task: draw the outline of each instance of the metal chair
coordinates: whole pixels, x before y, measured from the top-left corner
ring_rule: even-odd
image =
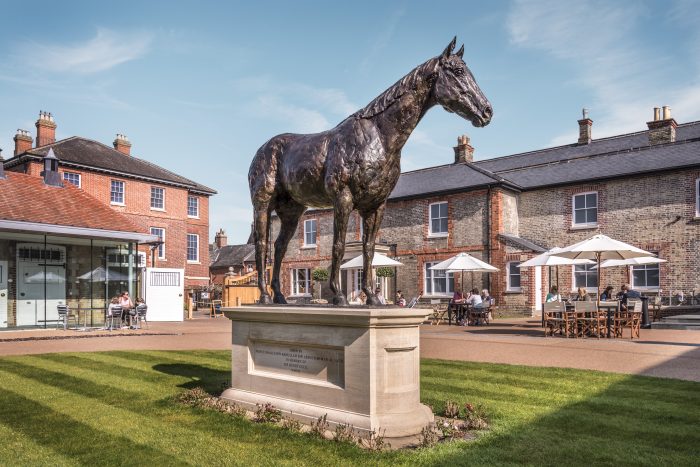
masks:
[[[67,305],[57,305],[57,309],[59,318],[57,322],[57,330],[62,323],[64,330],[68,330],[69,321],[71,318],[75,321],[76,329],[79,325],[78,320],[78,316],[72,313]]]
[[[140,329],[141,327],[141,322],[144,321],[148,329],[149,327],[147,319],[147,308],[148,310],[147,304],[143,303],[136,306],[135,324],[135,328]]]
[[[115,305],[108,308],[107,313],[107,320],[109,320],[109,325],[108,329],[113,331],[115,320],[117,323],[117,329],[121,328],[122,316],[123,311],[121,305]]]

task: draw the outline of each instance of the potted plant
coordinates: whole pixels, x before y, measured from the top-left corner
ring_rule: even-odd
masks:
[[[329,280],[329,273],[327,269],[323,268],[317,268],[312,271],[312,278],[316,284],[317,282],[319,286],[319,294],[318,299],[322,298],[322,291],[321,293],[322,282]]]

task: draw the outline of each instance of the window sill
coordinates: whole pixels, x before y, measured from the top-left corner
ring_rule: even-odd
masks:
[[[431,239],[436,238],[448,238],[449,234],[447,233],[432,233],[428,234],[427,238]]]
[[[295,295],[289,295],[288,298],[309,298],[313,296],[310,294],[297,294]]]
[[[316,249],[317,247],[317,245],[304,245],[299,249],[305,250],[312,249]]]
[[[572,225],[570,226],[570,230],[582,230],[597,229],[600,225],[596,223],[597,224],[582,224]]]
[[[521,294],[523,293],[522,289],[509,289],[504,292],[506,294]]]
[[[194,216],[188,215],[187,217],[190,219],[200,219],[200,217],[198,216]]]
[[[165,208],[155,208],[151,207],[150,210],[153,211],[165,212]]]
[[[125,206],[125,203],[121,202],[123,203],[115,202],[110,202],[110,205],[117,206]]]
[[[187,260],[187,264],[201,264],[201,262],[194,260]]]

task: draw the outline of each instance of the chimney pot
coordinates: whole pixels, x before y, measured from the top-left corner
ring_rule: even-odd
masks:
[[[215,235],[215,244],[217,248],[218,249],[219,249],[227,245],[227,237],[223,228],[220,228]]]
[[[653,121],[657,121],[661,120],[661,109],[658,107],[654,107],[653,112],[654,110],[654,116]]]
[[[470,140],[467,135],[462,135],[457,137],[457,146],[453,148],[455,155],[455,163],[473,162],[473,158],[474,148],[469,144]]]
[[[584,108],[583,107],[582,112],[583,119],[579,120],[578,119],[579,131],[578,145],[586,144],[590,144],[592,140],[592,125],[593,121],[589,117],[588,109]]]
[[[672,118],[671,115],[671,108],[668,106],[663,106],[663,120],[668,120]]]
[[[115,139],[113,143],[114,148],[118,151],[126,155],[130,155],[131,143],[125,135],[121,134],[117,134]]]

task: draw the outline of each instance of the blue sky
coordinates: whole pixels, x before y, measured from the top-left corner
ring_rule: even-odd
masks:
[[[670,105],[677,122],[700,120],[700,3],[688,1],[644,1],[380,2],[218,2],[202,1],[156,2],[37,1],[21,6],[4,1],[0,26],[0,144],[6,158],[11,156],[16,128],[32,130],[40,109],[54,113],[58,125],[57,138],[79,135],[110,144],[117,133],[127,134],[133,144],[132,153],[220,191],[211,201],[211,233],[223,226],[232,244],[246,241],[252,216],[247,185],[248,165],[259,145],[281,132],[316,132],[333,127],[423,61],[440,53],[455,34],[465,45],[465,59],[495,110],[490,126],[479,129],[438,107],[428,112],[403,150],[403,171],[452,162],[457,135],[469,134],[477,160],[576,141],[581,108],[590,108],[594,138],[644,129],[654,106]]]

